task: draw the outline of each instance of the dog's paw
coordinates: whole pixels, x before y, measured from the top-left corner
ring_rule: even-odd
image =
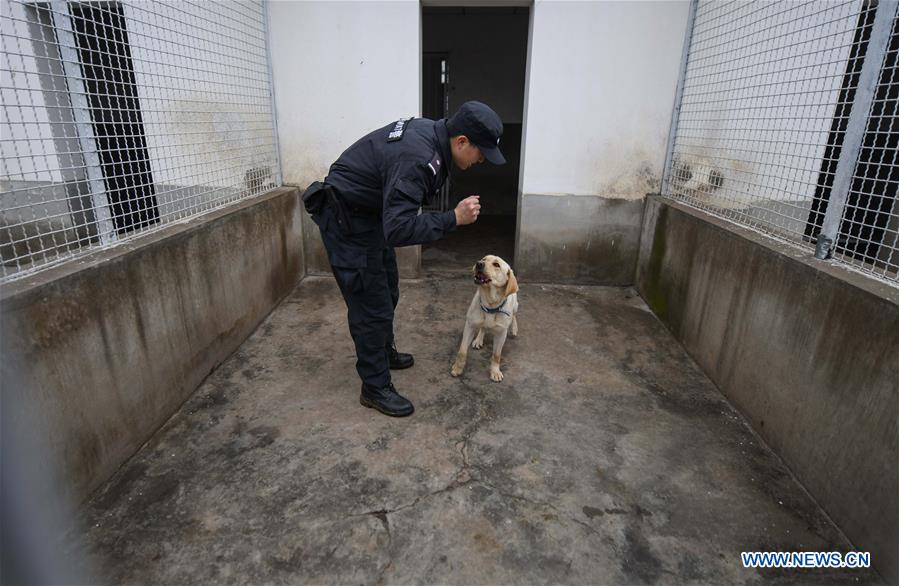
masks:
[[[472,348],[477,349],[479,349],[483,347],[483,340],[481,339],[482,340],[475,339],[472,343]]]
[[[503,373],[498,369],[492,369],[490,372],[490,379],[496,382],[501,382],[503,379]]]
[[[464,370],[465,366],[464,364],[460,364],[457,362],[452,365],[451,371],[451,375],[455,377],[460,376]]]

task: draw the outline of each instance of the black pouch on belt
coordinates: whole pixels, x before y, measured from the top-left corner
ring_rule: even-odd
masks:
[[[348,235],[352,233],[352,226],[349,211],[346,206],[333,187],[326,185],[325,190],[340,231],[344,235]]]
[[[321,212],[326,203],[326,185],[316,180],[307,188],[302,197],[305,209],[310,215],[315,215]]]

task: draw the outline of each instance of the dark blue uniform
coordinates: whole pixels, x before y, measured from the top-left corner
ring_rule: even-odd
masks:
[[[348,148],[331,167],[324,183],[333,196],[313,217],[319,227],[334,275],[347,305],[349,326],[356,348],[358,373],[365,384],[380,388],[390,383],[388,352],[393,344],[393,325],[394,311],[399,299],[398,274],[394,247],[420,244],[440,239],[456,227],[454,211],[418,214],[421,205],[437,192],[447,179],[451,158],[446,120],[411,119],[397,121],[370,133]]]

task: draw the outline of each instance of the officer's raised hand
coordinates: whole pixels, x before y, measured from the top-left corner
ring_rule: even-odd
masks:
[[[474,223],[479,215],[481,207],[479,201],[479,195],[472,195],[459,202],[455,209],[456,225],[460,226]]]

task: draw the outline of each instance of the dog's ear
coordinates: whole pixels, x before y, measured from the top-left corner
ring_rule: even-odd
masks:
[[[507,297],[519,291],[519,289],[516,277],[511,267],[509,270],[507,283],[505,289],[504,296]]]

